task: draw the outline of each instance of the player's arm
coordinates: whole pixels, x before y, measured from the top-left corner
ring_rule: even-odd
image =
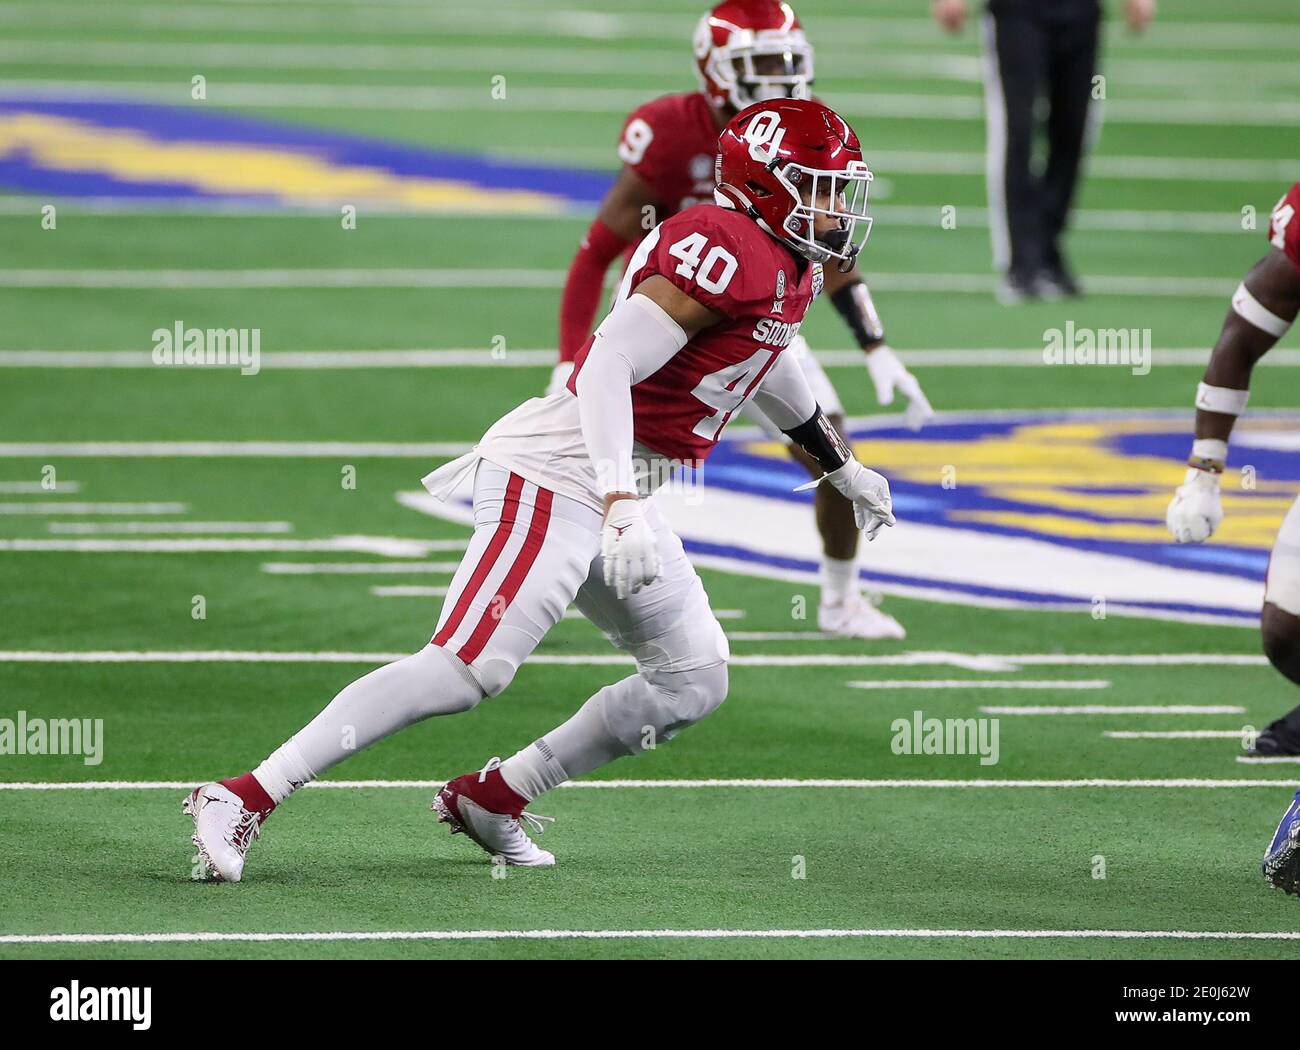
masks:
[[[559,362],[554,371],[546,393],[553,393],[567,383],[575,357],[588,337],[599,304],[605,275],[610,265],[628,246],[641,238],[647,231],[645,226],[646,216],[653,214],[656,204],[653,188],[632,168],[625,166],[603,200],[596,218],[584,235],[568,272],[562,296],[559,323]]]
[[[1229,438],[1237,418],[1246,408],[1252,369],[1290,327],[1300,310],[1300,271],[1281,250],[1274,248],[1253,267],[1236,291],[1202,381],[1197,387],[1195,437],[1184,484],[1178,488],[1167,512],[1167,527],[1177,542],[1200,542],[1210,537],[1223,517],[1218,486],[1226,464]]]
[[[805,489],[826,480],[852,502],[857,525],[872,541],[882,526],[892,526],[895,522],[888,482],[883,476],[863,466],[854,456],[846,443],[823,413],[816,401],[801,367],[791,354],[782,354],[753,395],[754,402],[786,435],[819,463],[825,473],[820,479],[800,487]]]
[[[660,275],[645,279],[627,299],[619,301],[601,323],[575,384],[582,432],[604,502],[605,515],[602,539],[605,579],[621,598],[656,579],[659,565],[653,532],[645,521],[639,504],[633,455],[634,432],[631,387],[657,372],[696,334],[722,320],[719,314],[696,301]]]
[[[901,391],[909,402],[904,416],[911,429],[919,429],[935,414],[919,383],[885,341],[884,329],[868,288],[854,264],[847,272],[841,273],[836,266],[824,269],[825,292],[860,347],[865,351],[868,369],[880,405],[892,404],[896,390]]]

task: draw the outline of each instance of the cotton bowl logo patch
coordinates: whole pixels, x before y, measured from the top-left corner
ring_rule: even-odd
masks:
[[[919,432],[869,422],[849,429],[857,457],[889,478],[899,524],[862,549],[863,580],[878,591],[968,604],[1096,611],[1102,601],[1107,614],[1252,625],[1258,620],[1268,554],[1281,521],[1300,488],[1300,414],[1253,414],[1233,432],[1231,463],[1223,483],[1225,521],[1208,545],[1175,545],[1164,528],[1165,508],[1184,475],[1191,428],[1189,412],[1169,413],[1004,413],[942,416]],[[807,479],[779,443],[729,430],[702,470],[703,497],[688,501],[667,492],[657,498],[696,562],[802,579],[816,572],[821,544],[812,522],[810,494],[789,491]]]

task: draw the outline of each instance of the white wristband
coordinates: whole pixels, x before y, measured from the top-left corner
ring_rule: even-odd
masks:
[[[1211,460],[1221,463],[1226,462],[1228,451],[1228,441],[1213,439],[1196,439],[1193,444],[1191,454],[1192,458]]]
[[[1195,401],[1195,408],[1214,413],[1238,416],[1245,410],[1249,396],[1249,390],[1239,390],[1214,386],[1201,382],[1198,386]]]
[[[1264,332],[1278,338],[1286,334],[1292,323],[1276,315],[1257,300],[1242,281],[1232,296],[1231,304],[1234,311],[1250,324]]]

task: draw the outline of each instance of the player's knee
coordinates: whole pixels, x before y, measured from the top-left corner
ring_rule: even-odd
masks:
[[[473,709],[487,696],[494,696],[504,688],[509,679],[494,691],[489,691],[486,685],[479,682],[468,667],[454,655],[441,646],[430,643],[417,656],[427,663],[429,691],[440,714],[465,712]]]
[[[1266,603],[1261,614],[1261,633],[1264,651],[1268,659],[1279,672],[1294,682],[1300,685],[1300,618],[1270,603]]]
[[[723,703],[728,693],[729,679],[727,664],[723,662],[708,667],[682,672],[653,674],[648,680],[661,699],[658,709],[657,739],[670,740],[684,729],[708,717]]]

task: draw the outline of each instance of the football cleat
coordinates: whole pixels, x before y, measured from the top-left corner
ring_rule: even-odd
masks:
[[[537,847],[520,825],[525,820],[539,835],[544,829],[543,822],[555,819],[524,812],[524,802],[506,784],[498,770],[501,760],[493,757],[479,772],[462,775],[444,785],[429,807],[438,814],[439,821],[450,824],[451,834],[464,833],[490,855],[494,863],[516,866],[549,866],[555,863],[554,855]]]
[[[905,628],[896,620],[863,598],[840,605],[820,604],[818,608],[818,628],[823,632],[841,637],[872,640],[891,639],[902,639],[906,637]]]
[[[1249,757],[1276,757],[1300,755],[1300,743],[1287,733],[1282,719],[1272,723],[1259,733],[1253,744],[1247,751]]]
[[[247,850],[253,840],[260,837],[260,827],[266,814],[245,809],[240,797],[219,783],[208,783],[196,788],[183,802],[183,812],[193,817],[195,828],[192,840],[205,867],[217,881],[240,882]]]
[[[1296,797],[1282,818],[1263,862],[1262,871],[1267,881],[1275,888],[1300,898],[1300,791]]]

